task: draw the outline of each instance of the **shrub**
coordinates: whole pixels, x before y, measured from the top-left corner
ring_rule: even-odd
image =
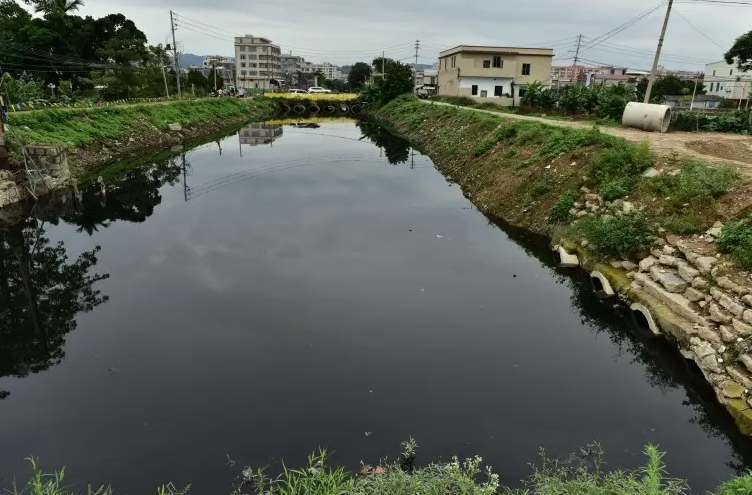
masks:
[[[563,154],[574,151],[583,147],[601,142],[602,136],[598,129],[594,128],[587,130],[578,130],[551,128],[542,146],[531,158],[527,160],[526,164],[532,163],[541,160],[551,160]]]
[[[652,244],[654,237],[654,229],[642,214],[627,214],[619,216],[589,217],[581,219],[573,225],[574,234],[585,238],[596,253],[606,256],[623,257],[631,257],[647,249]]]
[[[716,111],[712,113],[706,113],[694,111],[681,112],[677,113],[672,123],[672,128],[677,130],[692,131],[723,132],[731,133],[752,134],[752,110],[737,111],[729,112]]]
[[[747,495],[752,494],[752,472],[748,473],[748,474],[722,484],[719,488],[716,495]]]
[[[606,186],[612,200],[630,193],[643,171],[650,167],[652,160],[648,144],[635,145],[624,141],[611,141],[609,146],[602,150],[594,159],[590,175],[597,185]]]
[[[565,223],[571,221],[573,217],[570,211],[573,208],[579,193],[572,191],[568,191],[557,200],[550,210],[548,219],[549,223]]]
[[[730,253],[733,259],[740,265],[746,269],[752,269],[752,217],[748,216],[747,217],[733,221],[728,222],[723,228],[720,236],[717,241],[717,245],[722,252]]]
[[[625,196],[629,193],[630,189],[629,181],[622,178],[617,178],[609,181],[601,185],[599,189],[599,193],[604,200],[611,201]]]

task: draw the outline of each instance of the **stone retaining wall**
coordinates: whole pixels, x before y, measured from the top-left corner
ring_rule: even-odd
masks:
[[[24,149],[30,160],[29,168],[37,170],[41,173],[40,179],[33,187],[28,183],[24,171],[14,173],[7,170],[0,170],[0,208],[32,198],[32,191],[38,196],[67,185],[71,177],[68,162],[67,154],[63,148],[55,146],[29,146]]]
[[[695,362],[715,391],[719,401],[730,411],[745,434],[752,434],[752,279],[749,273],[741,271],[717,252],[714,240],[720,232],[720,224],[701,236],[685,237],[669,236],[633,269],[625,274],[633,281],[623,295],[630,300],[641,303],[650,309],[662,332],[677,345],[682,354]]]

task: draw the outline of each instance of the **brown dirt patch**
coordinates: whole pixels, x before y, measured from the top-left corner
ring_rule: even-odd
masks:
[[[705,155],[713,156],[725,159],[739,161],[752,164],[752,140],[725,140],[721,141],[713,140],[699,140],[686,143],[687,148]]]

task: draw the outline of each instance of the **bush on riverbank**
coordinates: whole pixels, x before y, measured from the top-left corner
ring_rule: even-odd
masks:
[[[70,148],[80,148],[94,143],[111,142],[113,146],[117,146],[116,142],[133,138],[140,141],[144,132],[165,131],[169,123],[178,123],[184,126],[195,126],[210,123],[221,123],[227,119],[245,116],[250,119],[271,114],[273,107],[269,100],[259,99],[214,98],[195,100],[179,100],[149,104],[141,104],[88,108],[50,108],[9,114],[8,146],[17,150],[22,144],[41,144],[60,145]]]
[[[532,473],[519,490],[501,485],[499,476],[477,456],[461,461],[455,457],[450,462],[435,462],[423,467],[414,467],[416,444],[412,441],[403,443],[403,451],[398,461],[373,467],[364,464],[359,474],[353,474],[341,467],[329,467],[327,451],[321,450],[309,456],[307,465],[299,468],[284,467],[281,476],[270,478],[260,469],[244,469],[233,489],[231,495],[452,495],[679,495],[689,494],[687,482],[667,475],[662,452],[652,445],[645,446],[646,463],[642,468],[632,471],[604,471],[603,452],[597,444],[589,445],[578,458],[578,462],[564,464],[543,455],[541,463],[532,467]],[[64,485],[64,469],[44,475],[36,463],[32,462],[32,476],[24,486],[8,491],[13,495],[76,495]],[[715,495],[750,495],[752,487],[752,475],[738,477],[723,484],[716,490]],[[190,485],[180,490],[171,483],[157,487],[156,495],[183,495],[190,492]],[[87,495],[110,495],[114,492],[107,486],[95,490],[88,488]],[[413,449],[405,452],[405,446]]]
[[[752,216],[748,215],[744,217],[725,224],[717,241],[718,246],[721,251],[730,254],[735,261],[745,269],[752,269]]]
[[[672,123],[672,128],[678,130],[694,132],[718,132],[748,134],[752,134],[752,110],[742,110],[732,112],[720,111],[716,111],[712,113],[695,111],[683,111],[677,113]]]

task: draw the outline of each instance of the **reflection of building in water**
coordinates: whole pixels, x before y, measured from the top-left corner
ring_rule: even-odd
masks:
[[[241,129],[239,133],[240,144],[255,146],[263,144],[270,144],[283,135],[283,130],[281,125],[265,124],[258,124],[251,124]]]

